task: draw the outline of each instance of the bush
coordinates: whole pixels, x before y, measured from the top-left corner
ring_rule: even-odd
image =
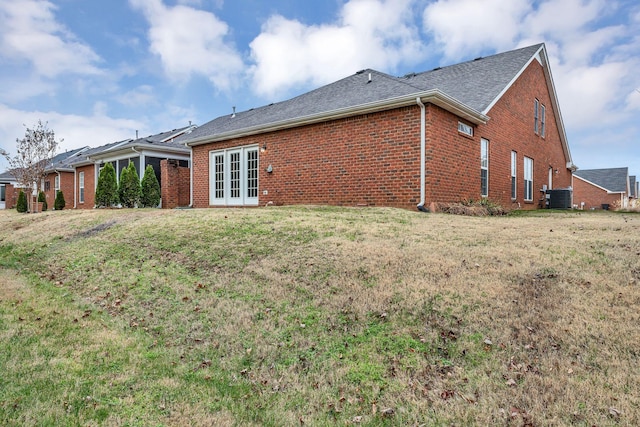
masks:
[[[117,204],[119,202],[117,182],[115,170],[111,164],[107,163],[101,170],[98,180],[95,196],[95,202],[97,207],[110,207]]]
[[[37,201],[42,203],[42,212],[47,211],[48,207],[48,205],[46,201],[46,196],[44,192],[40,191],[38,195]]]
[[[122,170],[120,180],[118,192],[119,193],[120,201],[124,207],[131,208],[136,207],[140,200],[141,190],[140,182],[134,163],[130,162],[128,166]]]
[[[156,207],[160,204],[161,194],[160,186],[152,166],[148,165],[145,170],[144,175],[142,181],[142,188],[141,205],[144,207]]]
[[[59,190],[56,195],[56,197],[54,203],[54,209],[57,210],[63,210],[65,206],[65,201],[64,197],[63,192]]]
[[[27,199],[25,193],[21,190],[18,197],[16,206],[17,212],[23,213],[27,212],[28,208]]]

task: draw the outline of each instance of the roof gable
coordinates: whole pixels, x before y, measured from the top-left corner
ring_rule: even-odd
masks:
[[[627,167],[621,168],[596,169],[586,170],[578,170],[574,172],[574,176],[588,182],[612,193],[627,193],[629,180]]]

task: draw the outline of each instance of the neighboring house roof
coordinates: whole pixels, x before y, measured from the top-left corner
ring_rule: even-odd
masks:
[[[97,160],[111,157],[119,155],[125,152],[133,152],[144,149],[175,153],[185,154],[189,154],[189,149],[181,142],[181,138],[196,129],[197,125],[190,125],[188,126],[157,134],[135,139],[127,139],[107,144],[86,150],[70,164],[75,167],[93,163]]]
[[[0,184],[13,184],[18,183],[16,179],[10,170],[9,170],[2,173],[0,173]]]
[[[552,78],[550,73],[544,43],[523,48],[417,74],[413,73],[400,77],[395,77],[370,69],[360,71],[355,74],[288,100],[241,112],[237,112],[216,118],[193,131],[185,141],[190,146],[282,129],[393,108],[411,105],[416,105],[418,96],[423,102],[430,102],[476,124],[485,123],[489,120],[487,113],[510,87],[531,62],[537,59],[543,64],[568,167],[573,167]]]
[[[620,168],[596,169],[583,169],[574,172],[574,176],[611,193],[627,193],[629,180],[627,167]]]
[[[637,185],[636,176],[629,176],[630,192],[630,197],[636,198],[638,197],[637,192]]]
[[[57,154],[51,161],[45,170],[45,172],[66,171],[73,171],[73,167],[71,166],[74,160],[76,160],[80,154],[88,150],[90,148],[87,146],[80,148],[76,149]]]

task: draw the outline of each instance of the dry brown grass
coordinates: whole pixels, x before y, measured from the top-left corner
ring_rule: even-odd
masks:
[[[465,217],[441,214],[424,214],[391,209],[345,209],[297,207],[249,210],[139,211],[70,211],[32,215],[0,214],[0,242],[23,254],[33,251],[46,268],[38,275],[107,316],[98,323],[95,342],[121,340],[120,348],[148,348],[146,357],[133,359],[129,369],[112,374],[117,385],[147,378],[151,392],[144,421],[172,425],[287,425],[339,423],[429,425],[640,425],[639,314],[640,292],[640,216],[632,214],[563,212],[501,217]],[[102,422],[113,425],[132,423],[132,413],[145,408],[123,398],[123,408],[114,408]],[[4,286],[4,302],[14,300],[15,288]],[[82,348],[69,352],[69,363],[82,359]],[[164,366],[160,372],[150,375],[148,361]],[[33,233],[36,224],[48,230],[45,237]],[[27,298],[45,298],[36,287]],[[10,263],[6,252],[0,262]]]

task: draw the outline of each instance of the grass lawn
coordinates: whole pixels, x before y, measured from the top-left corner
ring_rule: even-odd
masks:
[[[0,425],[125,425],[130,426],[229,425],[248,426],[351,425],[480,426],[640,425],[640,215],[609,212],[540,212],[503,217],[467,217],[378,208],[281,207],[256,209],[51,211],[32,215],[0,210]]]

